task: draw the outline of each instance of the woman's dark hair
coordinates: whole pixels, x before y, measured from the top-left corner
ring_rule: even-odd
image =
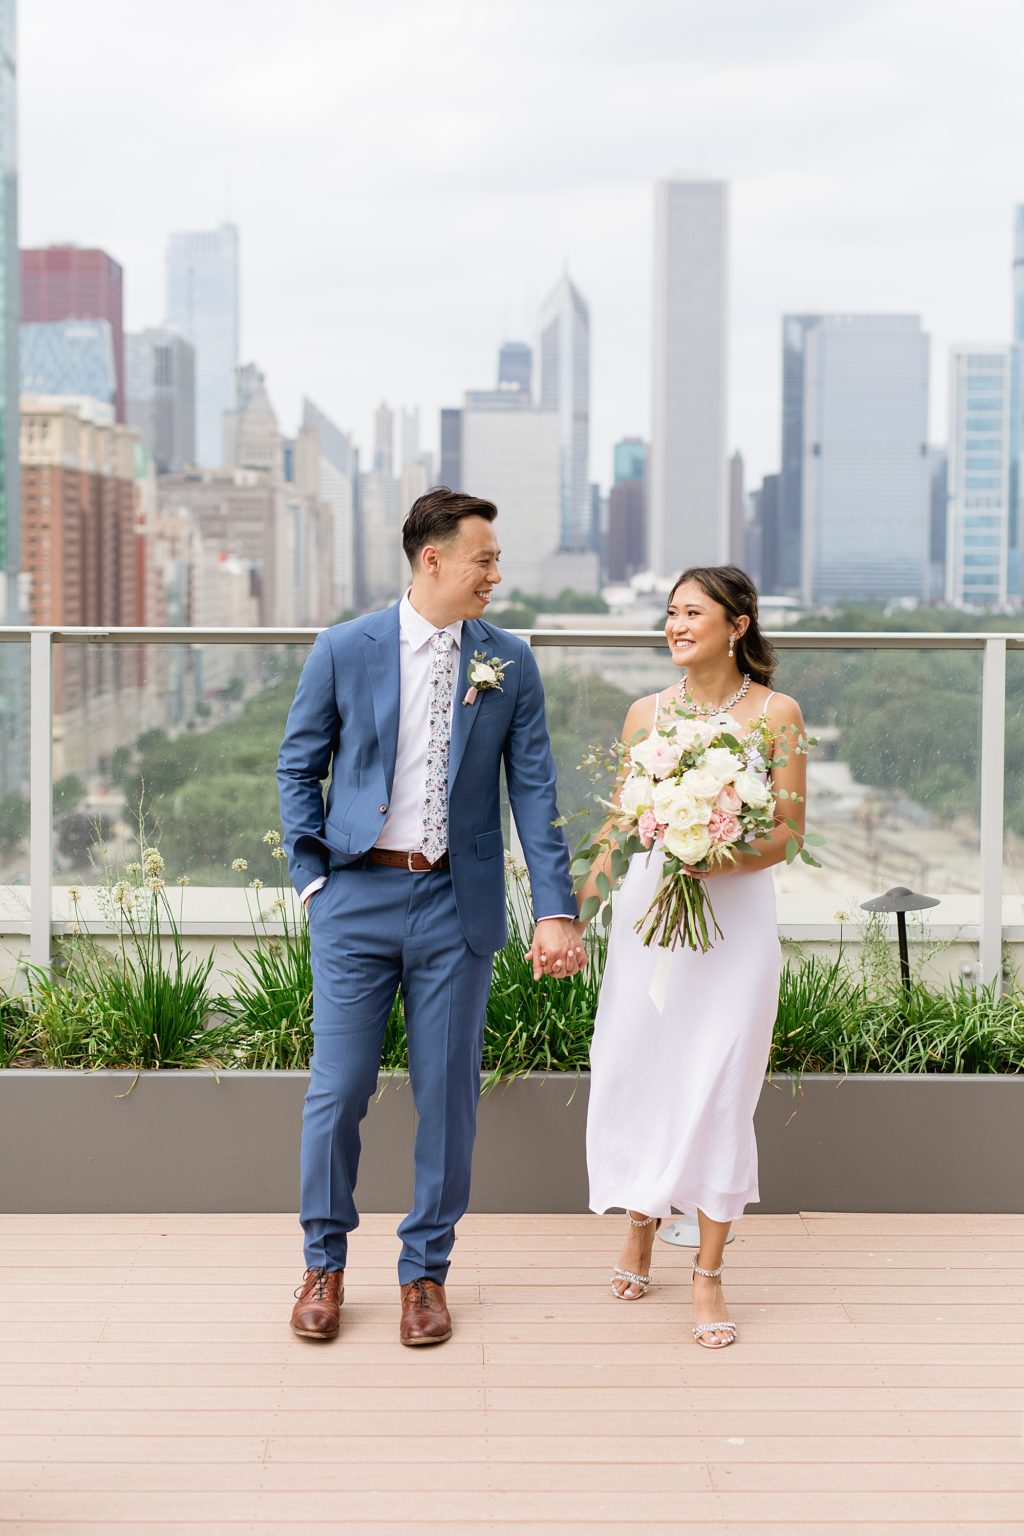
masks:
[[[753,582],[739,567],[732,565],[696,567],[685,570],[676,581],[669,596],[668,605],[672,602],[679,587],[688,582],[697,583],[709,599],[724,608],[732,622],[744,615],[750,620],[744,635],[737,640],[735,660],[741,673],[748,673],[755,682],[771,687],[774,678],[776,659],[774,649],[760,629],[758,615],[758,594]]]
[[[404,522],[402,536],[404,552],[411,565],[415,564],[416,555],[426,546],[445,543],[456,536],[460,521],[466,517],[477,516],[493,522],[497,515],[497,506],[491,501],[439,486],[431,489],[414,502]]]

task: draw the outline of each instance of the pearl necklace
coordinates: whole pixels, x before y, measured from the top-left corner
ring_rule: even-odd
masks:
[[[683,705],[700,717],[709,718],[727,712],[745,697],[750,687],[751,679],[750,674],[744,674],[740,688],[727,700],[723,703],[718,705],[697,704],[686,691],[686,678],[684,677],[677,686]]]

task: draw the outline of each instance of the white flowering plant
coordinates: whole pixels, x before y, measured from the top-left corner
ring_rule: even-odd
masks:
[[[778,801],[799,797],[770,783],[770,766],[788,762],[788,753],[764,715],[744,726],[727,713],[706,719],[677,705],[674,716],[659,720],[649,734],[613,747],[610,760],[622,779],[617,802],[598,796],[598,803],[612,813],[601,838],[578,852],[572,866],[577,888],[586,882],[596,861],[606,866],[596,875],[597,894],[586,897],[580,915],[585,921],[599,914],[605,926],[610,922],[612,894],[636,854],[661,855],[664,871],[653,901],[635,926],[645,944],[674,949],[680,943],[705,953],[721,935],[705,881],[699,877],[736,861],[738,847],[757,854],[756,841],[770,837],[779,821]],[[812,866],[819,863],[804,845],[822,842],[821,837],[801,833],[793,819],[782,818],[791,830],[786,849],[787,863],[799,857]],[[804,755],[811,742],[794,728],[793,750]],[[604,767],[593,752],[581,767]]]

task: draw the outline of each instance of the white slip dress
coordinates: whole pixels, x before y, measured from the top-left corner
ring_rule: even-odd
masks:
[[[591,1051],[591,1081],[587,1128],[587,1153],[591,1210],[627,1209],[664,1218],[676,1210],[694,1218],[699,1209],[716,1222],[739,1219],[746,1205],[759,1199],[757,1153],[753,1119],[766,1071],[777,1008],[781,957],[772,871],[758,869],[711,878],[707,887],[722,934],[707,953],[646,947],[633,927],[655,897],[663,862],[657,851],[634,855],[622,884],[614,896],[608,950]],[[667,986],[654,984],[658,965],[667,971]]]

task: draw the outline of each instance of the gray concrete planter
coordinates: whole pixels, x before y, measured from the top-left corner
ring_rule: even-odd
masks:
[[[298,1152],[306,1072],[147,1072],[128,1094],[133,1073],[0,1069],[0,1212],[295,1211],[298,1203]],[[1024,1202],[1024,1076],[814,1075],[766,1080],[757,1114],[761,1200],[756,1211],[1016,1212]],[[584,1139],[589,1078],[547,1073],[522,1079],[486,1095],[481,1102],[472,1205],[476,1211],[569,1212],[587,1209]],[[406,1210],[409,1202],[414,1111],[408,1081],[399,1077],[384,1079],[366,1120],[358,1196],[363,1210]]]

